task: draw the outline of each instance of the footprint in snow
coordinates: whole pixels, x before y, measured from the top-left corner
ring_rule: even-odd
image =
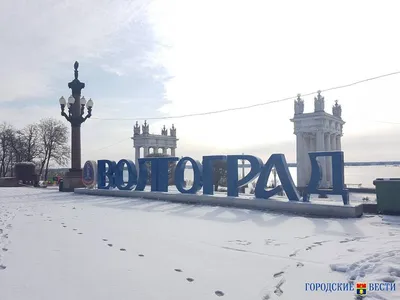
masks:
[[[6,269],[6,266],[2,265],[0,265],[0,270],[2,270]]]
[[[347,238],[344,240],[338,242],[340,243],[346,243],[356,241],[358,241],[362,238],[358,237],[353,237],[355,238]]]
[[[277,273],[276,273],[272,276],[275,278],[282,276],[284,273],[284,271],[282,271]]]
[[[110,247],[112,247],[114,245],[110,243],[111,244],[106,244]]]
[[[108,239],[103,238],[102,240],[104,241],[108,241]]]
[[[218,290],[219,291],[215,291],[215,294],[218,296],[224,296],[224,293],[223,292]]]
[[[275,287],[276,289],[275,288],[274,292],[277,296],[281,296],[283,293],[283,289],[282,291],[281,286],[285,283],[285,279],[283,277]]]
[[[144,255],[142,254],[137,255],[140,257],[144,257]]]
[[[3,251],[5,252],[9,250],[6,248],[2,248],[2,252]]]
[[[126,249],[125,248],[121,248],[120,251],[126,251]]]
[[[180,269],[173,269],[177,272],[182,272],[182,270]]]
[[[318,241],[320,242],[315,242],[312,244],[316,245],[320,245],[320,246],[324,243],[326,242],[324,241]]]
[[[234,243],[239,245],[246,246],[251,244],[251,242],[244,240],[236,240],[234,241],[227,241],[230,243]]]
[[[189,282],[193,282],[195,280],[192,278],[187,278],[185,279]]]

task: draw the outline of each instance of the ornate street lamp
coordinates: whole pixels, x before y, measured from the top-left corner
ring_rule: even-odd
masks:
[[[71,125],[71,168],[64,176],[62,191],[71,192],[76,188],[83,187],[82,178],[81,155],[81,124],[91,117],[93,105],[93,100],[89,99],[87,102],[83,96],[81,99],[81,90],[85,87],[84,83],[79,81],[78,76],[78,70],[79,64],[76,60],[74,64],[74,77],[76,78],[67,85],[71,89],[72,93],[67,102],[63,96],[59,100],[61,110],[61,114]],[[85,105],[87,109],[87,113],[84,117],[85,111]],[[68,113],[65,112],[66,105],[68,109]]]

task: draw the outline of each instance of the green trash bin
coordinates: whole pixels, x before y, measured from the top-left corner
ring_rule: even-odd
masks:
[[[60,179],[59,182],[59,191],[62,192],[63,192],[63,179]]]
[[[378,178],[372,182],[376,187],[377,207],[378,213],[394,215],[400,215],[400,178]]]

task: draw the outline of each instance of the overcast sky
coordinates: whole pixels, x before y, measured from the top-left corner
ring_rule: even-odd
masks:
[[[136,119],[197,113],[259,103],[316,91],[395,71],[400,71],[399,1],[342,1],[192,0],[157,0],[153,1],[103,0],[40,0],[32,1],[14,0],[0,2],[1,74],[0,120],[9,122],[18,127],[51,116],[61,119],[58,102],[59,96],[69,97],[70,91],[66,85],[73,79],[73,62],[78,59],[80,66],[79,78],[86,83],[83,95],[94,100],[93,119],[88,120],[82,127],[82,160],[107,158],[111,159],[134,158],[131,139],[133,126]],[[288,161],[295,161],[293,125],[289,120],[293,115],[293,100],[285,102],[239,111],[206,116],[158,121],[149,121],[151,133],[159,133],[164,123],[168,128],[174,123],[179,137],[177,155],[199,157],[203,155],[244,152],[266,158],[273,152],[286,153]],[[335,99],[341,103],[345,122],[342,146],[347,161],[400,160],[400,75],[364,83],[348,88],[324,93],[326,111],[330,112]],[[313,96],[304,97],[306,113],[313,110]]]

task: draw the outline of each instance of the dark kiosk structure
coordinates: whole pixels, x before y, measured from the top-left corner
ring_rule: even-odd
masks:
[[[73,91],[67,102],[64,97],[61,97],[59,101],[61,109],[61,114],[71,125],[71,167],[64,177],[61,191],[66,192],[73,192],[74,188],[78,188],[83,187],[82,178],[81,153],[81,124],[91,117],[91,114],[93,106],[93,102],[90,98],[87,102],[85,98],[81,96],[81,90],[85,87],[84,83],[79,81],[78,76],[78,70],[79,64],[76,60],[74,64],[74,80],[68,83],[68,87]],[[87,109],[87,113],[84,117],[85,111],[85,105]],[[68,109],[68,113],[65,112],[66,105]]]

